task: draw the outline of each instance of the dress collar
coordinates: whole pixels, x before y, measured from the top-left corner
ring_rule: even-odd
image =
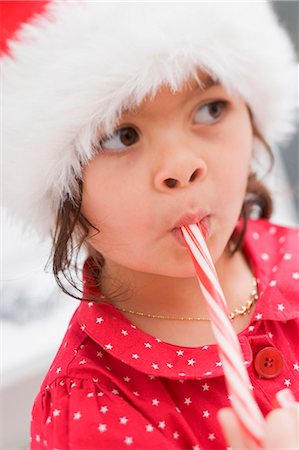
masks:
[[[102,302],[97,303],[93,302],[82,301],[78,309],[77,317],[82,330],[105,350],[121,361],[151,376],[159,376],[177,379],[184,379],[189,378],[200,379],[221,376],[223,372],[216,345],[208,345],[194,348],[179,346],[167,343],[139,329],[111,304]],[[245,362],[248,366],[252,361],[252,353],[249,340],[250,334],[250,327],[254,328],[256,322],[267,320],[286,321],[299,316],[298,286],[299,280],[291,275],[295,273],[296,255],[289,252],[290,247],[294,249],[294,245],[296,238],[298,243],[298,232],[293,231],[289,233],[287,228],[276,227],[263,220],[248,221],[244,244],[244,252],[258,281],[259,297],[251,322],[247,328],[238,334]],[[88,280],[88,272],[91,260],[87,260],[84,266],[83,275],[84,281]],[[297,303],[291,294],[297,284]],[[99,298],[102,293],[98,292]]]

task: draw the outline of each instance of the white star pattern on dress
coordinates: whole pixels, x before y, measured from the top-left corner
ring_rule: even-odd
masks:
[[[145,348],[147,348],[151,349],[152,347],[153,346],[149,343],[144,343]]]
[[[128,421],[128,418],[124,416],[122,417],[120,417],[120,424],[126,425]]]
[[[278,303],[277,308],[279,311],[284,311],[285,307],[283,304],[279,304]]]
[[[216,439],[215,436],[215,434],[213,433],[209,433],[208,438],[208,439],[212,441]]]
[[[295,371],[299,371],[299,364],[298,363],[294,363],[296,364],[293,364],[293,367]]]
[[[285,379],[284,381],[284,385],[288,387],[292,384],[291,383],[290,379]]]
[[[200,450],[200,449],[199,445],[194,445],[196,446],[192,446],[192,450]]]
[[[115,395],[119,395],[119,391],[118,390],[114,388],[114,390],[113,388],[111,392]]]
[[[269,286],[272,287],[276,286],[277,282],[276,280],[272,280],[269,282]]]
[[[60,368],[59,366],[56,370],[56,374],[59,374],[62,370],[61,366]]]
[[[166,364],[168,368],[172,368],[174,366],[170,363],[166,363]]]
[[[133,443],[133,439],[132,437],[128,437],[128,436],[124,439],[124,443],[127,445],[131,445]]]
[[[98,351],[97,354],[98,357],[102,358],[103,357],[103,353],[100,351]]]
[[[61,411],[62,410],[55,409],[53,412],[53,417],[58,417],[60,415]]]
[[[105,424],[99,424],[98,429],[101,433],[107,431],[107,425]]]
[[[273,333],[269,332],[268,331],[268,336],[271,340],[273,337]]]
[[[183,350],[178,350],[177,352],[176,350],[177,356],[183,356],[184,352]]]
[[[211,413],[207,410],[203,411],[202,417],[207,418],[209,418],[210,414]]]
[[[83,325],[80,327],[82,331],[85,331],[86,327],[86,325]]]
[[[158,428],[163,429],[164,429],[166,425],[165,422],[166,421],[160,421],[158,425]]]
[[[188,365],[193,366],[194,366],[194,365],[196,362],[193,358],[188,360]]]
[[[184,404],[185,404],[189,406],[192,402],[192,399],[191,401],[190,397],[186,398],[185,397]]]
[[[154,428],[151,424],[148,424],[144,427],[146,428],[146,432],[153,432]]]
[[[134,395],[137,397],[141,395],[140,394],[138,391],[134,391],[133,394]]]
[[[214,364],[216,364],[216,367],[222,367],[222,362],[220,361],[218,361]]]
[[[40,442],[40,435],[36,435],[36,442]]]
[[[159,365],[156,363],[152,363],[152,367],[153,369],[158,370],[159,369]]]
[[[258,240],[260,236],[259,233],[255,232],[254,233],[253,231],[252,236],[254,240]]]
[[[160,402],[159,400],[155,398],[155,399],[152,400],[152,405],[154,406],[158,406]]]
[[[296,280],[299,280],[299,272],[296,272],[292,273],[292,278]]]
[[[258,320],[261,320],[263,315],[262,313],[257,313],[259,314],[256,314],[255,318]]]
[[[204,391],[209,391],[209,385],[206,383],[202,385],[203,392]]]
[[[88,398],[90,398],[94,396],[94,393],[92,392],[90,393],[89,393],[85,396]]]
[[[99,324],[100,324],[104,322],[104,318],[103,317],[99,317],[96,319],[96,323]]]
[[[126,382],[128,382],[132,379],[130,377],[126,376],[124,378],[123,376],[123,380]]]
[[[179,437],[179,434],[177,431],[173,433],[173,437],[176,441]]]
[[[83,415],[79,412],[75,412],[77,413],[74,413],[74,418],[73,416],[74,420],[79,420],[82,416]]]
[[[262,253],[261,255],[261,259],[265,261],[269,260],[269,254],[266,253]]]
[[[134,359],[138,359],[139,357],[139,355],[137,354],[132,354],[132,358]]]
[[[128,331],[123,329],[122,329],[121,333],[123,334],[121,335],[127,336],[128,335]]]
[[[83,365],[86,364],[86,360],[84,359],[80,361],[79,360],[79,365]]]
[[[112,344],[110,343],[106,344],[105,345],[105,349],[110,350],[114,349],[113,348]]]
[[[106,414],[108,411],[108,407],[107,406],[103,406],[100,408],[100,412],[104,414]]]
[[[290,260],[292,258],[292,254],[288,253],[285,253],[283,259],[286,260]]]

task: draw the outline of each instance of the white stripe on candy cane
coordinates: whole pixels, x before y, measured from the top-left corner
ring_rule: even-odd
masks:
[[[236,336],[236,334],[231,332],[231,327],[223,327],[223,322],[229,320],[222,310],[216,305],[215,305],[210,298],[209,302],[212,309],[216,313],[217,317],[217,326],[212,321],[211,326],[213,327],[213,331],[218,344],[224,353],[226,353],[233,363],[235,368],[238,368],[241,378],[248,378],[248,387],[251,383],[248,377],[247,371],[242,360],[243,356],[239,346],[239,342]],[[206,294],[208,298],[210,297],[209,293],[206,290]],[[201,289],[205,290],[204,285]]]
[[[189,244],[194,246],[200,254],[206,261],[213,273],[217,276],[213,262],[210,257],[210,255],[207,255],[204,245],[202,245],[202,240],[198,240],[197,238],[198,236],[198,232],[197,234],[192,231],[192,229],[188,228],[184,228],[185,234],[186,232],[189,237]]]
[[[215,271],[211,268],[210,263],[204,257],[198,249],[196,245],[194,243],[188,231],[183,228],[184,237],[185,237],[187,243],[190,247],[192,250],[192,252],[197,261],[200,261],[200,263],[205,272],[211,280],[212,283],[216,284],[217,280]]]

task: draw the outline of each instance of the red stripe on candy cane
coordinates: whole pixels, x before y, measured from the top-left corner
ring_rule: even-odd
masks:
[[[250,380],[246,369],[244,365],[243,357],[239,341],[228,316],[229,314],[227,304],[217,276],[215,268],[204,239],[201,233],[200,225],[196,224],[181,227],[182,231],[192,257],[198,279],[207,307],[211,322],[212,329],[218,346],[220,358],[222,362],[227,388],[231,397],[232,406],[239,420],[241,426],[245,434],[248,444],[251,449],[261,449],[264,424],[264,418],[255,401],[252,393],[250,389]]]
[[[192,231],[188,228],[186,230],[196,248],[197,248],[199,252],[206,261],[210,268],[212,272],[216,275],[215,269],[213,264],[211,260],[207,255],[202,249],[202,245],[201,247],[198,240],[195,236]]]

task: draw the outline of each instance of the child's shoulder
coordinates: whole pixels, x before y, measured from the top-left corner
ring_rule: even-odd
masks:
[[[246,235],[247,244],[254,245],[259,249],[267,250],[273,256],[278,253],[281,255],[289,252],[298,254],[299,242],[299,226],[291,226],[275,224],[266,219],[252,219],[248,221]]]
[[[248,221],[244,244],[244,248],[259,283],[260,299],[257,308],[257,312],[262,313],[263,319],[280,320],[287,320],[299,317],[299,227],[295,227],[276,224],[264,219]]]
[[[283,235],[299,239],[299,226],[282,225],[274,223],[267,219],[249,219],[248,222],[248,228],[250,231],[260,233],[264,237],[268,236],[274,238],[274,240]]]
[[[255,273],[259,274],[259,277],[264,279],[265,284],[271,283],[274,279],[282,285],[291,285],[298,290],[299,266],[299,228],[276,224],[264,219],[248,220],[244,243],[244,249],[253,267]]]

